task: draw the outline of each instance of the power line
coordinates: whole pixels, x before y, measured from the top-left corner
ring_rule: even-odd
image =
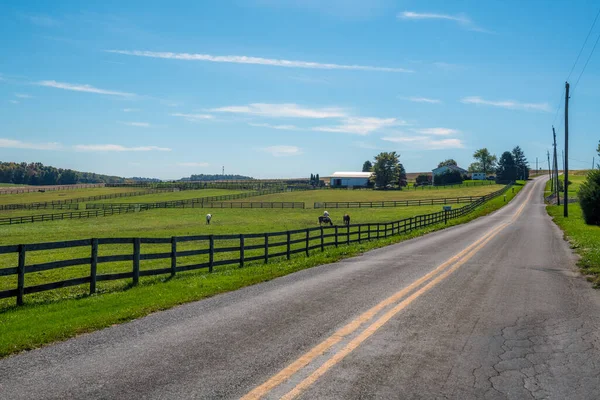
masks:
[[[577,80],[573,89],[573,94],[578,84],[582,76],[585,71],[588,64],[600,40],[600,32],[591,51]]]
[[[593,30],[600,15],[600,8],[589,31],[583,44],[575,61],[572,67],[566,80],[568,81],[582,53]]]

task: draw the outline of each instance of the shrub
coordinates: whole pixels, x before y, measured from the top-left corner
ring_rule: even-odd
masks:
[[[584,219],[587,224],[594,225],[600,225],[600,170],[593,170],[588,173],[586,181],[581,185],[578,194],[579,200],[583,214]]]
[[[450,170],[445,172],[441,174],[436,174],[435,179],[435,185],[462,184],[463,180],[462,174],[458,171],[454,171]]]
[[[426,174],[421,174],[416,177],[416,183],[420,185],[421,184],[426,184],[430,183],[430,176]]]

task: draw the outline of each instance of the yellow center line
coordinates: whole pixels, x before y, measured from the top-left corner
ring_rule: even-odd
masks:
[[[286,395],[286,398],[292,398],[296,396],[330,368],[357,347],[381,326],[413,301],[449,275],[473,256],[494,237],[519,216],[530,199],[533,192],[533,190],[508,223],[504,223],[491,230],[475,242],[430,272],[403,289],[379,303],[334,333],[329,337],[293,362],[271,378],[242,397],[243,400],[260,399],[289,378],[346,337],[354,332],[362,325],[370,320],[379,312],[388,306],[398,301],[413,290],[439,274],[436,278],[390,310],[368,327],[339,352],[335,354],[318,369]],[[453,265],[453,266],[444,272],[447,267]]]

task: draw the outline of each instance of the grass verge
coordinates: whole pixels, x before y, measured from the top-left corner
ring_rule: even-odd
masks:
[[[505,203],[503,196],[493,199],[470,214],[461,218],[449,221],[448,225],[440,224],[425,228],[406,234],[348,246],[343,245],[337,248],[329,248],[324,252],[315,252],[308,257],[299,256],[289,260],[273,261],[267,265],[256,263],[241,269],[234,267],[220,270],[212,274],[193,272],[181,274],[172,279],[161,278],[145,281],[138,286],[122,291],[70,299],[10,308],[0,313],[0,357],[42,346],[46,344],[135,319],[157,311],[164,310],[188,302],[198,300],[276,278],[301,270],[355,256],[369,250],[385,246],[470,221],[499,209],[510,201],[520,190],[525,182],[520,182],[515,187],[515,191],[508,190]]]
[[[568,205],[569,211],[569,217],[564,219],[563,212],[563,206],[547,206],[547,211],[557,225],[563,230],[566,239],[570,242],[571,246],[581,257],[578,263],[582,273],[587,276],[589,281],[593,283],[595,288],[600,288],[600,226],[589,225],[585,224],[580,206],[577,202]]]

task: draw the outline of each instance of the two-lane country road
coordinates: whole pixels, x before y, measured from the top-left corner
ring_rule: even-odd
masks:
[[[0,360],[0,399],[78,398],[161,399],[211,398],[300,398],[503,399],[600,399],[600,295],[576,272],[575,260],[560,231],[546,214],[542,198],[544,178],[531,181],[510,204],[493,214],[462,225],[366,253],[361,256],[295,273],[275,280],[186,305],[51,346]]]

